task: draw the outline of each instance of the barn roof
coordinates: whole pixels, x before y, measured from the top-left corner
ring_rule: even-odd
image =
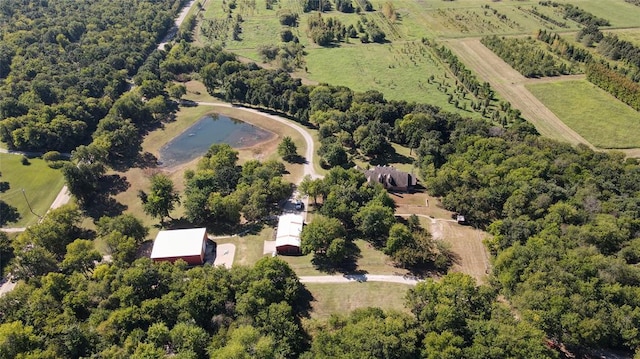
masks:
[[[276,248],[280,246],[286,245],[290,245],[300,247],[301,243],[300,236],[304,222],[303,217],[298,214],[291,214],[293,213],[280,216],[276,235]]]
[[[189,256],[200,255],[203,247],[203,242],[206,232],[206,228],[194,228],[192,229],[186,229],[168,230],[160,231],[156,237],[151,254],[151,259],[162,258],[167,258]]]

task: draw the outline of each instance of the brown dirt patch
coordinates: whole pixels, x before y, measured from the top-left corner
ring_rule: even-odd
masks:
[[[451,218],[453,213],[441,207],[440,199],[428,195],[425,191],[408,194],[392,194],[396,207],[396,214],[405,218],[412,213],[420,217],[422,225],[429,230],[434,239],[443,241],[451,245],[451,249],[456,257],[450,271],[464,273],[473,277],[480,283],[486,283],[487,276],[490,266],[489,255],[483,243],[483,239],[489,234],[469,226],[461,225]]]
[[[432,234],[437,239],[436,235],[441,236],[441,240],[451,245],[451,249],[457,256],[450,271],[464,273],[474,277],[480,283],[486,283],[487,275],[489,273],[490,265],[488,253],[482,241],[488,235],[484,232],[476,229],[472,227],[460,225],[454,222],[446,221],[437,221],[431,225]]]

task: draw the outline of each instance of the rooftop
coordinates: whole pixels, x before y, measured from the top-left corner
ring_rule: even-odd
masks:
[[[201,253],[203,245],[203,240],[206,234],[206,228],[194,228],[192,229],[186,229],[168,230],[160,231],[156,237],[151,254],[150,258],[163,258],[187,256],[199,255]]]

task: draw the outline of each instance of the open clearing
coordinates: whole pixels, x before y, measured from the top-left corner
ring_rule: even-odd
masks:
[[[467,274],[473,277],[480,283],[485,283],[490,266],[489,255],[483,243],[484,238],[488,236],[487,233],[469,226],[459,224],[451,218],[452,213],[442,208],[438,199],[430,196],[422,191],[411,194],[396,194],[392,196],[396,204],[396,214],[406,218],[411,214],[419,215],[423,228],[428,228],[434,239],[441,240],[449,244],[455,256],[453,265],[449,272],[459,272]]]
[[[568,125],[595,146],[599,148],[635,148],[640,147],[640,113],[634,110],[603,90],[585,80],[551,83],[531,84],[526,86],[532,93]]]
[[[4,181],[9,182],[10,189],[4,193],[0,193],[0,199],[12,206],[16,207],[22,218],[16,223],[9,223],[5,227],[27,227],[36,223],[40,219],[29,210],[29,206],[25,200],[25,194],[31,207],[35,213],[41,216],[45,214],[62,188],[64,183],[64,179],[60,170],[53,169],[48,166],[44,160],[36,158],[29,159],[30,165],[22,165],[21,160],[22,156],[0,153],[0,171],[2,175],[0,181]],[[22,191],[24,189],[24,196]]]
[[[313,298],[311,304],[312,306],[311,317],[320,319],[329,317],[331,314],[338,313],[345,314],[358,308],[371,307],[378,307],[386,309],[392,309],[406,312],[408,310],[404,306],[404,300],[406,293],[413,286],[402,284],[374,282],[363,282],[359,283],[306,283],[305,286],[312,294]]]

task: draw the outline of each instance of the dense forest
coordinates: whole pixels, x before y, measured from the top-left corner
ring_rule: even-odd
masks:
[[[538,136],[533,126],[513,114],[508,105],[495,110],[510,120],[506,126],[447,113],[432,105],[387,100],[375,90],[359,94],[345,87],[326,85],[308,86],[284,73],[241,63],[219,48],[197,48],[183,41],[146,57],[155,37],[119,69],[119,84],[132,74],[136,89],[115,100],[101,88],[93,97],[72,86],[65,92],[39,92],[38,72],[13,83],[13,61],[1,91],[21,91],[7,110],[24,109],[1,120],[2,134],[21,118],[28,124],[30,114],[38,114],[38,125],[60,116],[58,99],[82,98],[78,104],[106,101],[96,117],[88,117],[77,143],[84,143],[96,127],[92,143],[76,148],[63,172],[81,207],[92,203],[107,165],[114,166],[138,154],[144,129],[171,111],[166,98],[178,98],[185,89],[172,83],[199,76],[212,95],[240,104],[265,108],[319,129],[321,159],[327,167],[348,166],[351,155],[381,160],[392,152],[391,141],[414,149],[424,185],[449,210],[464,213],[471,224],[492,233],[486,243],[495,258],[488,285],[478,285],[467,275],[449,274],[436,281],[427,279],[406,294],[406,313],[367,308],[321,320],[308,319],[311,297],[287,264],[276,258],[263,258],[253,267],[216,268],[152,263],[148,258],[137,259],[137,250],[149,232],[133,215],[109,215],[96,220],[94,231],[81,226],[83,212],[72,205],[52,211],[42,222],[27,229],[7,246],[7,237],[0,237],[1,254],[13,257],[12,273],[25,282],[0,299],[0,358],[167,358],[416,358],[557,358],[559,347],[578,352],[607,347],[636,353],[640,347],[640,197],[640,162],[617,153],[595,152],[584,146],[574,147]],[[322,180],[305,179],[300,190],[323,201],[317,224],[305,228],[306,252],[315,254],[318,263],[347,256],[351,232],[370,241],[398,262],[437,261],[429,236],[413,223],[395,223],[388,195],[378,186],[369,186],[360,173],[336,167]],[[249,162],[239,167],[228,147],[215,146],[203,159],[196,170],[186,174],[187,198],[195,204],[187,211],[193,222],[234,222],[238,214],[220,210],[233,208],[260,216],[266,205],[286,196],[290,188],[281,181],[282,167],[276,163]],[[26,23],[38,23],[21,15],[31,7],[23,6],[8,13]],[[92,247],[96,240],[104,244],[112,261],[106,260]],[[41,45],[36,39],[30,44],[60,51],[61,44]],[[55,94],[56,101],[45,104],[40,94]],[[36,106],[24,108],[19,103],[36,98]],[[478,94],[491,92],[476,82]],[[10,131],[13,140],[20,134],[18,126]],[[19,55],[23,47],[10,48]],[[135,25],[132,19],[122,27]],[[105,26],[115,32],[119,26]]]
[[[319,126],[321,139],[327,132],[337,138],[336,147],[346,149],[350,145],[364,151],[355,141],[357,132],[378,123],[388,129],[379,136],[383,141],[416,142],[420,166],[426,186],[432,195],[441,196],[443,205],[450,210],[465,213],[472,224],[488,229],[494,236],[488,244],[496,257],[492,283],[499,292],[509,298],[524,321],[543,331],[552,342],[575,348],[615,347],[636,350],[639,338],[633,329],[640,325],[640,303],[636,300],[640,285],[640,273],[637,268],[640,201],[637,197],[640,169],[639,161],[616,154],[596,153],[582,146],[576,148],[539,137],[528,124],[518,123],[507,129],[441,112],[433,106],[387,101],[378,93],[355,94],[344,88],[322,85],[296,92],[309,101],[309,121]],[[215,94],[228,97],[226,79],[216,77],[221,82],[209,89]],[[242,94],[253,93],[254,89],[244,85]],[[343,132],[354,128],[353,141]],[[266,70],[245,70],[258,74]],[[356,116],[357,110],[370,109]],[[361,124],[352,119],[364,119]],[[246,72],[243,77],[254,78]]]
[[[89,141],[100,120],[107,114],[116,99],[129,88],[128,77],[133,75],[172,24],[173,18],[182,4],[182,0],[147,1],[99,0],[81,2],[70,0],[52,1],[3,1],[0,10],[1,37],[0,54],[0,139],[11,148],[45,152],[49,150],[70,151],[78,145]],[[122,118],[117,121],[131,120],[135,123],[136,118]]]

